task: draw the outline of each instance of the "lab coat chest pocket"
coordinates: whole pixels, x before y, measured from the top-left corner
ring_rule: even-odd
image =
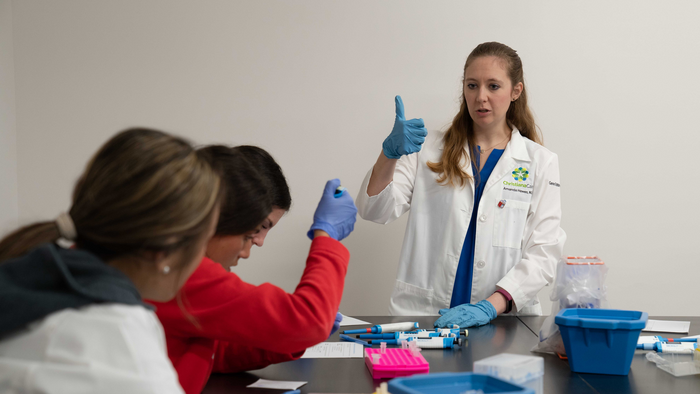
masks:
[[[513,248],[520,249],[530,203],[516,200],[501,200],[496,202],[498,208],[496,208],[493,239],[493,246]]]

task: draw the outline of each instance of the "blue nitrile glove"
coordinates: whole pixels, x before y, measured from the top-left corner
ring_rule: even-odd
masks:
[[[343,316],[340,312],[337,312],[334,323],[332,327],[332,329],[330,333],[329,338],[339,329]]]
[[[393,130],[383,143],[383,152],[386,157],[392,159],[398,159],[402,156],[417,152],[419,152],[427,134],[427,130],[422,119],[414,119],[406,120],[404,114],[404,108],[402,100],[400,96],[395,96],[396,112],[396,116]]]
[[[314,214],[313,223],[307,234],[310,239],[314,239],[314,230],[322,230],[329,234],[330,237],[339,241],[345,238],[353,231],[357,213],[357,209],[348,191],[344,191],[340,197],[336,198],[334,196],[335,191],[340,185],[340,179],[333,179],[326,183],[321,199]]]
[[[435,321],[434,326],[437,328],[444,328],[456,323],[462,328],[466,328],[485,325],[497,317],[497,312],[491,303],[485,299],[475,304],[464,304],[451,308],[447,308],[439,310],[441,317]]]

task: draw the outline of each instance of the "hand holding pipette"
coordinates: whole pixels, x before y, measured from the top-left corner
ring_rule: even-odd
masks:
[[[334,323],[331,330],[329,337],[331,336],[339,329],[343,316],[340,312],[337,312]]]
[[[313,223],[307,235],[313,240],[314,230],[321,230],[326,232],[330,237],[339,241],[348,236],[354,229],[354,225],[356,221],[357,209],[350,194],[342,191],[338,197],[334,196],[340,187],[340,179],[333,179],[326,183],[321,199],[314,214]]]

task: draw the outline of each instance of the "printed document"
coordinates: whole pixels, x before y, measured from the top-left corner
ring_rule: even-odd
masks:
[[[309,347],[301,358],[362,358],[364,353],[363,348],[365,347],[361,344],[350,342],[324,342],[310,348]]]
[[[676,321],[654,320],[649,319],[647,322],[646,326],[642,331],[662,332],[677,333],[689,333],[690,321]]]

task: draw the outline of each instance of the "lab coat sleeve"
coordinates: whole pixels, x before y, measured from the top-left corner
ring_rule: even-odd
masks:
[[[386,224],[391,222],[398,218],[410,209],[410,208],[420,152],[404,156],[398,160],[392,181],[377,195],[371,197],[366,193],[373,170],[373,168],[368,172],[360,188],[360,191],[356,199],[356,203],[360,217],[367,220],[382,224]]]
[[[566,238],[566,234],[560,226],[561,218],[561,206],[559,168],[558,157],[553,153],[551,159],[542,166],[537,177],[539,181],[534,190],[522,241],[522,259],[497,283],[497,287],[504,289],[513,296],[514,308],[518,311],[528,305],[545,285],[552,283],[555,273],[556,263],[563,253],[563,248]]]

